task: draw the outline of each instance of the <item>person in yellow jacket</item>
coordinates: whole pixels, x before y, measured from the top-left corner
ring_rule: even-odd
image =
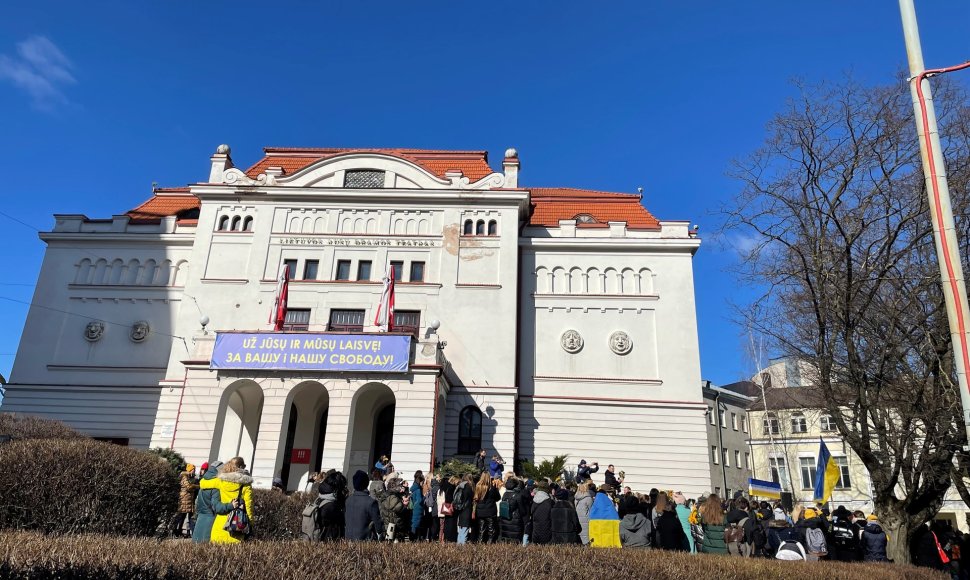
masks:
[[[253,478],[248,474],[244,460],[240,457],[233,457],[220,468],[217,478],[199,481],[201,489],[218,489],[220,493],[220,502],[229,504],[238,499],[244,503],[245,509],[251,523],[254,516],[253,508],[252,487]],[[238,543],[244,540],[245,536],[229,532],[224,529],[228,519],[228,514],[216,514],[211,533],[210,542],[228,544]]]

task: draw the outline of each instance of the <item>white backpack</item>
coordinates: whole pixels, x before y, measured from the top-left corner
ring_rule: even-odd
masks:
[[[779,547],[774,558],[781,560],[806,560],[806,553],[804,548],[800,542],[791,540],[785,540]]]

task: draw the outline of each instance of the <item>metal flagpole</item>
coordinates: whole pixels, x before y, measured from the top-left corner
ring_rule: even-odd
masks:
[[[970,373],[970,349],[967,328],[970,320],[963,266],[957,241],[946,175],[945,162],[940,144],[936,117],[928,77],[954,70],[970,67],[970,63],[951,68],[926,70],[924,66],[914,4],[913,0],[899,0],[900,10],[911,78],[910,82],[928,197],[947,313],[953,345],[965,427],[970,441],[970,387],[967,380]]]

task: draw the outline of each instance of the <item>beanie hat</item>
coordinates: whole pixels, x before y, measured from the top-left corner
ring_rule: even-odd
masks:
[[[361,470],[357,470],[354,475],[352,479],[353,485],[355,491],[363,491],[367,489],[369,482],[369,478],[367,474]]]
[[[587,461],[584,459],[582,459],[579,463],[580,466],[587,465]]]
[[[569,495],[567,490],[563,488],[558,488],[555,493],[555,498],[560,501],[567,500]]]
[[[873,514],[869,514],[867,518],[868,521],[875,521],[878,519],[875,513],[871,513]]]
[[[804,519],[810,519],[816,517],[818,514],[815,509],[812,508],[808,508],[804,510],[803,515]]]
[[[189,463],[187,463],[185,469],[185,471],[193,471],[195,470],[195,466],[193,464]]]
[[[200,467],[201,472],[203,472],[203,473],[208,470],[209,464],[208,462],[204,462]]]
[[[318,492],[321,495],[334,493],[334,490],[332,486],[326,482],[324,482],[319,485]]]
[[[505,483],[505,489],[510,490],[514,490],[518,487],[518,483],[517,480],[510,478]]]

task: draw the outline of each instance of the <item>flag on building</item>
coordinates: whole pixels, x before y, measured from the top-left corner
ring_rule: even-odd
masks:
[[[274,324],[274,330],[278,331],[282,330],[285,322],[287,307],[288,295],[289,265],[284,264],[279,274],[275,300],[274,303],[274,308],[271,314],[270,322]]]
[[[597,493],[589,513],[589,531],[590,545],[595,548],[620,548],[619,526],[620,520],[616,509],[610,497],[604,493]]]
[[[393,331],[394,307],[395,299],[394,295],[395,275],[394,266],[390,266],[382,280],[383,286],[380,300],[376,314],[374,324],[383,332]]]
[[[824,441],[820,437],[820,443],[814,489],[814,501],[820,503],[824,503],[828,501],[836,484],[839,480],[841,475],[840,469],[828,449]]]
[[[749,485],[748,492],[750,496],[755,496],[769,499],[780,500],[782,491],[780,483],[749,478]]]

